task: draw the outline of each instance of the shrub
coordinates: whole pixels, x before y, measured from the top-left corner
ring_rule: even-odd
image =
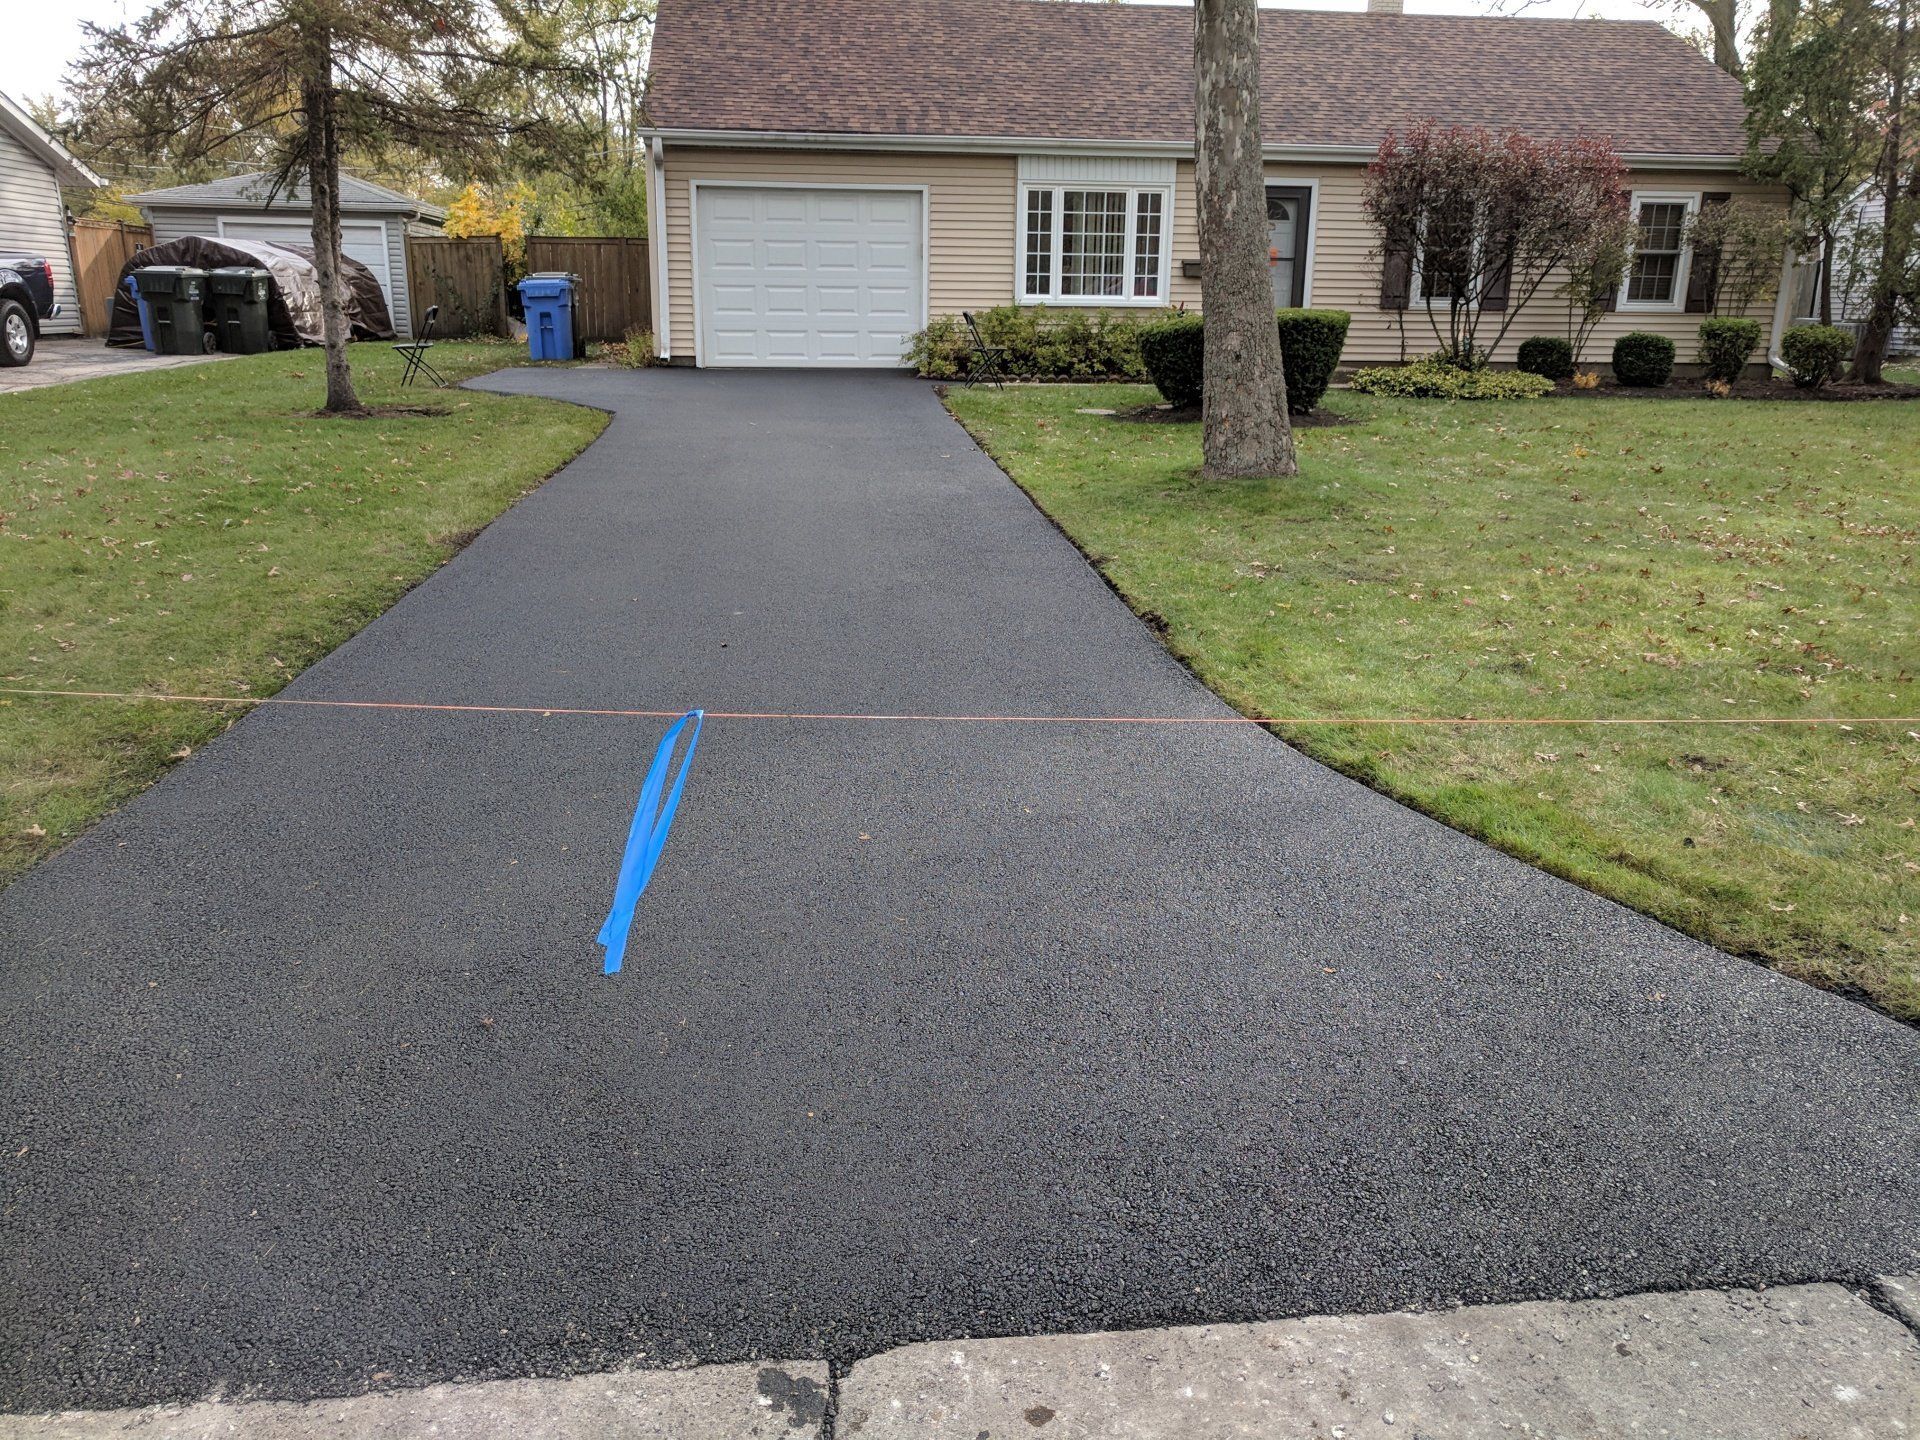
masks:
[[[1203,385],[1203,320],[1197,315],[1181,315],[1145,327],[1140,334],[1140,347],[1145,370],[1165,400],[1175,406],[1186,406],[1200,402]]]
[[[1540,336],[1526,339],[1518,349],[1517,366],[1520,371],[1540,376],[1553,382],[1572,378],[1575,370],[1573,348],[1568,340],[1559,337]]]
[[[974,315],[984,343],[1006,348],[1008,372],[1026,378],[1052,380],[1147,379],[1139,348],[1140,332],[1163,312],[1152,312],[1142,317],[1105,311],[1066,311],[1049,314],[1038,308],[1006,305]],[[911,338],[907,357],[921,376],[939,380],[962,379],[969,369],[972,339],[960,315],[938,316]]]
[[[1836,326],[1812,324],[1790,328],[1781,341],[1781,358],[1786,362],[1796,386],[1803,388],[1818,388],[1827,382],[1854,349],[1854,338],[1851,333]]]
[[[1321,402],[1338,365],[1350,324],[1350,312],[1333,309],[1284,308],[1276,312],[1290,411],[1296,414],[1308,414]]]
[[[1355,372],[1350,382],[1353,389],[1362,393],[1405,398],[1494,399],[1537,399],[1554,391],[1553,382],[1539,375],[1521,371],[1465,370],[1428,358],[1405,365],[1364,368]]]
[[[1675,358],[1675,347],[1671,339],[1654,333],[1634,331],[1621,336],[1615,343],[1612,356],[1612,366],[1616,380],[1622,385],[1640,387],[1662,387],[1671,379]]]
[[[1700,360],[1706,377],[1710,380],[1732,383],[1738,380],[1750,356],[1760,343],[1761,325],[1754,319],[1715,317],[1704,321],[1699,328]]]
[[[1323,398],[1340,359],[1350,321],[1348,311],[1290,308],[1275,312],[1291,413],[1308,414]],[[1203,321],[1199,316],[1181,315],[1144,328],[1139,336],[1144,367],[1166,401],[1180,407],[1200,402],[1203,382]]]
[[[649,330],[633,328],[627,331],[624,341],[612,343],[607,346],[608,357],[616,364],[629,368],[648,368],[656,362],[654,334]]]

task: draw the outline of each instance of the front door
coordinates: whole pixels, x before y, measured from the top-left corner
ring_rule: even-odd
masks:
[[[1266,191],[1269,228],[1269,263],[1273,302],[1276,308],[1298,307],[1305,303],[1306,249],[1309,232],[1311,191],[1307,187],[1269,186]]]

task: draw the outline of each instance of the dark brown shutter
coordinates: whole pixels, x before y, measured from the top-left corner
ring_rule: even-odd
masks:
[[[1712,298],[1709,293],[1709,285],[1714,270],[1718,268],[1718,256],[1695,246],[1693,252],[1685,301],[1685,313],[1703,314],[1708,312]],[[1711,206],[1728,204],[1732,199],[1731,192],[1711,192],[1702,195],[1702,211]]]
[[[1409,307],[1413,258],[1411,247],[1391,246],[1384,255],[1379,308],[1386,310],[1405,310]]]
[[[1513,261],[1513,247],[1511,243],[1506,245],[1503,259],[1486,277],[1480,299],[1481,309],[1491,311],[1502,311],[1507,310]]]
[[[1615,313],[1618,308],[1618,300],[1621,286],[1607,288],[1598,298],[1600,303],[1599,308],[1604,313]]]

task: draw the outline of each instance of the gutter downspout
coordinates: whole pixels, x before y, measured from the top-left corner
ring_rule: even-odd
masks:
[[[667,273],[667,222],[665,202],[664,143],[657,135],[648,139],[646,168],[650,262],[656,353],[659,360],[671,359],[671,333]]]
[[[1793,247],[1790,243],[1784,250],[1782,271],[1774,311],[1772,331],[1769,342],[1768,361],[1775,370],[1786,373],[1790,369],[1781,355],[1781,343],[1787,328],[1788,310],[1791,299],[1790,289],[1797,258]]]

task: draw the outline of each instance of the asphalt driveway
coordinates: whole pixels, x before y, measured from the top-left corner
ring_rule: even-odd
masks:
[[[601,977],[594,943],[658,721],[289,707],[253,713],[149,793],[0,895],[1,1406],[125,1404],[241,1386],[294,1396],[445,1378],[766,1355],[847,1357],[913,1339],[1910,1272],[1920,1263],[1920,1033],[1679,936],[1470,842],[1307,761],[1254,728],[714,721],[619,977]],[[492,388],[573,398],[616,412],[600,441],[367,631],[300,678],[293,696],[580,707],[859,712],[1208,715],[1222,713],[916,382],[883,376],[507,371]]]

